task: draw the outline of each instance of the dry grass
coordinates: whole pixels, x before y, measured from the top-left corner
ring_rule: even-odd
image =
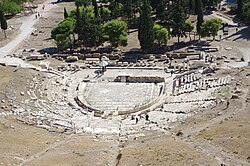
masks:
[[[194,148],[180,140],[175,140],[172,138],[167,138],[161,137],[156,139],[152,137],[152,141],[147,138],[148,141],[143,141],[130,142],[128,146],[127,146],[122,150],[122,154],[121,165],[127,166],[132,165],[130,166],[145,165],[158,165],[156,166],[176,165],[218,165],[215,160],[202,154],[196,151]]]
[[[226,151],[235,155],[246,161],[247,159],[250,155],[250,143],[249,145],[250,137],[250,129],[249,131],[250,126],[249,117],[250,119],[249,109],[248,112],[245,112],[233,117],[226,118],[222,121],[221,122],[209,127],[209,129],[199,133],[197,137],[205,139],[210,141],[217,146],[221,146]]]
[[[0,154],[0,160],[3,165],[9,165],[17,164],[24,160],[28,158],[32,155],[50,146],[50,145],[58,140],[62,140],[63,136],[50,133],[42,129],[41,129],[16,122],[16,120],[12,118],[4,119],[6,118],[0,118],[0,137],[1,143]]]

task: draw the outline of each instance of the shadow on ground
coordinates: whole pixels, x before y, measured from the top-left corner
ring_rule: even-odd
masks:
[[[236,41],[240,39],[249,41],[250,39],[250,34],[249,36],[250,32],[250,27],[244,27],[246,28],[242,29],[235,33],[231,35],[224,38],[222,39],[227,39],[234,38],[233,40],[231,41]],[[235,38],[233,37],[237,37]]]

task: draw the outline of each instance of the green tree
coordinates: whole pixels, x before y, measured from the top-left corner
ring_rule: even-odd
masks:
[[[143,3],[140,9],[140,15],[138,25],[138,36],[140,43],[141,48],[144,52],[148,53],[147,52],[152,50],[154,41],[154,33],[153,28],[154,24],[152,19],[151,16],[151,7],[148,0],[143,0]]]
[[[153,29],[154,34],[156,35],[156,32],[164,27],[162,27],[162,26],[158,24],[154,24]]]
[[[51,33],[51,37],[55,40],[57,45],[59,49],[60,50],[64,50],[68,48],[72,48],[73,47],[74,37],[74,31],[73,33],[75,26],[75,19],[74,19],[70,17],[67,18],[58,24],[58,26],[53,29]]]
[[[243,12],[243,0],[237,0],[237,5],[238,15],[241,16]]]
[[[134,0],[124,0],[126,1],[122,1],[123,7],[123,13],[124,13],[123,15],[128,21],[129,24],[131,20],[134,16],[133,13],[133,2],[132,1]]]
[[[243,11],[241,15],[241,18],[248,24],[250,24],[250,2],[246,3],[244,3],[243,7]]]
[[[201,26],[204,21],[203,18],[203,8],[202,1],[200,0],[196,0],[196,3],[197,7],[196,5],[197,17],[197,23],[196,27],[197,33],[199,34],[199,38],[200,40]]]
[[[111,46],[118,47],[119,45],[123,46],[126,46],[127,44],[127,25],[124,21],[118,20],[113,20],[109,21],[102,26],[103,32],[103,37],[109,41],[113,45]]]
[[[115,1],[113,2],[112,2],[110,6],[111,14],[113,18],[118,18],[118,17],[122,16],[123,4],[119,2]]]
[[[155,36],[155,39],[159,45],[166,44],[167,44],[167,42],[169,38],[169,33],[167,29],[158,24],[155,24],[153,28]]]
[[[196,0],[189,0],[188,5],[190,15],[192,13],[193,13],[197,14],[195,6],[196,6]]]
[[[78,35],[78,39],[80,43],[86,46],[96,46],[96,43],[99,42],[100,32],[100,28],[99,21],[96,17],[95,19],[94,8],[91,4],[91,6],[83,7],[77,7],[76,12],[76,24],[74,32]]]
[[[109,16],[110,18],[111,12],[108,8],[103,6],[104,5],[101,5],[99,10],[100,16],[102,21],[104,21],[108,19]]]
[[[156,9],[156,16],[161,22],[164,18],[166,13],[165,12],[165,8],[166,8],[165,4],[163,0],[162,0],[157,4]]]
[[[64,8],[64,18],[65,20],[68,16],[69,18],[69,15],[65,7]]]
[[[158,5],[162,3],[164,0],[150,0],[150,4],[152,8],[152,10],[157,10]]]
[[[5,14],[15,14],[20,12],[21,10],[21,8],[17,3],[10,0],[6,0],[2,2],[2,4],[0,3],[1,8]]]
[[[3,31],[6,39],[7,37],[6,32],[4,31],[6,31],[8,26],[7,23],[6,19],[2,10],[0,10],[0,20],[1,28]]]
[[[191,22],[190,20],[186,20],[185,25],[185,32],[188,32],[189,34],[190,41],[191,41],[191,37],[190,35],[191,31],[195,28],[194,27]]]
[[[213,8],[217,6],[222,0],[202,0],[203,3],[205,7],[208,7]]]
[[[213,40],[215,40],[215,35],[216,37],[218,32],[222,26],[222,20],[217,18],[213,18],[209,20],[204,22],[201,27],[201,33],[202,37],[208,37],[212,35],[213,36]]]
[[[92,4],[94,7],[94,13],[96,18],[100,17],[99,16],[99,14],[97,2],[96,0],[92,0]]]
[[[78,6],[82,6],[86,7],[90,5],[91,5],[91,0],[75,0],[75,5]]]
[[[172,11],[171,16],[173,24],[173,28],[172,33],[173,36],[177,36],[178,38],[178,44],[179,42],[181,37],[185,36],[185,22],[187,18],[187,1],[183,0],[177,0],[173,2],[173,9],[171,9],[175,11]]]

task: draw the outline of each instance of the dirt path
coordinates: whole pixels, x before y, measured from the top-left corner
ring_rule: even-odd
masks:
[[[222,115],[205,122],[198,125],[196,125],[196,124],[189,128],[186,128],[183,132],[185,137],[180,139],[190,144],[196,149],[200,151],[209,156],[211,156],[218,160],[222,163],[228,165],[250,165],[250,164],[245,161],[242,160],[237,158],[231,154],[228,153],[224,151],[221,147],[214,145],[206,140],[198,139],[190,136],[194,135],[207,128],[214,125],[214,124],[218,123],[226,118],[228,118],[234,114],[231,109],[231,111],[224,112],[226,111],[224,111]],[[244,101],[242,106],[243,107],[237,111],[239,112],[243,111],[247,109],[247,105]],[[248,93],[248,89],[247,89],[242,97],[241,96],[243,102],[246,97]]]
[[[0,48],[0,59],[9,54],[14,53],[12,52],[16,50],[15,49],[34,29],[33,28],[34,24],[39,20],[35,18],[35,14],[33,15],[21,18],[22,24],[20,28],[20,33],[11,41],[6,45],[4,47]],[[43,15],[41,16],[46,16],[48,11],[52,9],[54,5],[52,2],[52,0],[47,0],[45,3],[38,5],[37,12],[38,12]],[[45,9],[43,11],[42,6],[45,5]]]
[[[70,135],[63,140],[55,143],[49,147],[31,156],[27,159],[22,161],[19,165],[22,166],[42,156],[47,152],[50,150],[51,150],[61,145],[68,143],[75,135]]]

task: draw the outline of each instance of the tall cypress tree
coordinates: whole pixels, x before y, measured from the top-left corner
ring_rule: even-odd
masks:
[[[124,15],[128,21],[129,25],[130,24],[130,20],[134,17],[133,13],[133,9],[132,4],[133,3],[132,0],[123,0],[122,2],[123,6],[123,9]]]
[[[171,14],[171,18],[173,25],[172,35],[176,37],[177,35],[178,39],[178,44],[180,40],[180,37],[186,36],[185,31],[185,26],[186,26],[185,22],[187,18],[187,5],[188,5],[185,0],[176,0],[173,2],[173,6]]]
[[[196,5],[197,13],[197,26],[196,27],[198,35],[199,33],[199,37],[200,39],[201,26],[204,20],[203,19],[203,5],[201,0],[196,0],[197,2],[196,1],[197,7]]]
[[[76,23],[74,31],[78,36],[78,40],[81,46],[83,43],[83,39],[84,37],[81,32],[82,32],[82,28],[83,24],[80,13],[80,7],[78,6],[76,6]]]
[[[198,5],[199,1],[200,0],[195,0],[195,12],[196,16],[198,13],[199,3]]]
[[[98,8],[97,1],[96,0],[92,0],[92,5],[94,6],[94,10],[95,18],[99,17]]]
[[[65,19],[69,16],[67,11],[65,7],[64,8],[64,19]]]
[[[196,9],[194,8],[195,6],[195,0],[189,0],[189,6],[188,4],[189,8],[188,6],[189,10],[189,14],[193,13],[193,11],[196,15]]]
[[[166,18],[166,13],[165,12],[166,6],[163,0],[159,2],[156,7],[156,17],[161,21],[165,20],[164,19],[165,16]]]
[[[5,38],[7,38],[7,36],[5,31],[7,28],[8,27],[6,19],[2,10],[0,10],[0,18],[1,28],[4,32]]]
[[[152,50],[154,42],[154,35],[153,28],[154,24],[152,19],[151,17],[151,13],[152,9],[148,0],[143,0],[143,3],[140,9],[140,15],[138,25],[138,38],[140,42],[141,49],[146,53]]]
[[[241,16],[243,12],[243,0],[237,0],[237,6],[238,10],[237,8],[238,12],[238,15]]]

